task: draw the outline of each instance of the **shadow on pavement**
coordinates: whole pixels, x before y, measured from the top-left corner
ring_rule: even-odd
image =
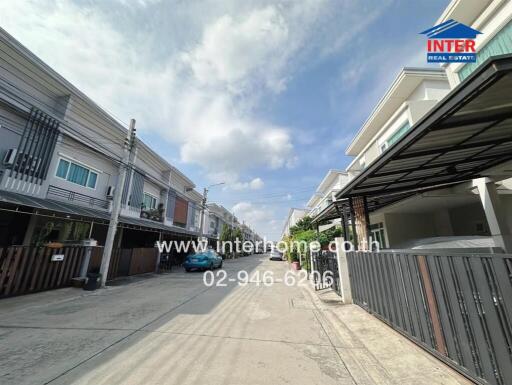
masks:
[[[63,383],[67,384],[80,380],[83,365],[88,373],[99,365],[104,366],[118,355],[136,345],[138,350],[147,348],[145,341],[153,331],[165,333],[165,329],[174,325],[173,320],[179,319],[178,326],[185,330],[191,315],[209,314],[218,306],[223,306],[223,300],[239,287],[236,283],[230,282],[227,287],[206,287],[203,282],[203,275],[176,270],[165,274],[149,274],[111,282],[108,288],[85,294],[78,290],[66,290],[63,299],[51,292],[52,303],[45,303],[45,294],[40,292],[36,303],[27,300],[18,307],[11,301],[8,313],[0,309],[0,383],[5,384]],[[235,276],[240,268],[250,273],[260,265],[264,256],[257,255],[227,262],[223,266],[229,276]],[[224,310],[222,319],[211,320],[211,326],[225,322],[230,315],[229,309]],[[138,361],[140,369],[152,354],[148,354]],[[238,301],[244,301],[243,295],[239,295],[229,306],[236,306]],[[135,368],[126,368],[127,379]],[[160,345],[151,349],[161,349]]]

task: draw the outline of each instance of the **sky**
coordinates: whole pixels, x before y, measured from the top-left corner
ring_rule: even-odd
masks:
[[[418,33],[434,25],[449,0],[302,0],[274,1],[252,0],[0,0],[0,26],[124,124],[135,117],[139,137],[162,156],[192,179],[200,192],[206,186],[221,182],[226,184],[210,188],[209,201],[222,204],[267,239],[278,240],[290,207],[304,207],[329,169],[344,169],[351,161],[344,150],[403,66],[426,66],[425,38]]]

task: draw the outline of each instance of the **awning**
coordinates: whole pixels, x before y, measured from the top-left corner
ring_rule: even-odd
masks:
[[[121,227],[134,228],[144,228],[148,229],[152,231],[161,231],[169,233],[175,233],[184,235],[188,235],[197,236],[198,232],[188,230],[175,226],[168,226],[163,223],[142,218],[132,217],[120,216],[119,220],[121,224]]]
[[[0,191],[0,203],[6,203],[18,206],[23,206],[33,208],[37,210],[44,210],[62,214],[64,219],[71,215],[81,220],[88,220],[103,224],[108,224],[110,219],[110,212],[92,209],[73,204],[47,199],[33,197],[18,193],[7,191]],[[196,236],[197,232],[190,231],[176,226],[168,226],[163,223],[141,218],[120,216],[119,221],[120,227],[133,228],[151,231],[160,231],[179,234]],[[16,210],[20,213],[33,214],[32,211]]]
[[[32,208],[50,211],[67,215],[72,215],[82,217],[93,218],[103,222],[108,222],[110,217],[109,213],[105,211],[90,209],[89,208],[63,202],[29,196],[23,194],[7,191],[0,191],[0,202],[2,202],[20,206],[26,206]],[[26,212],[30,214],[32,212]]]
[[[454,184],[485,176],[488,169],[503,163],[512,160],[512,55],[504,55],[489,60],[450,93],[419,121],[410,130],[404,137],[379,157],[337,194],[338,199],[359,196],[368,196],[369,208],[382,207],[386,199],[393,201],[412,195],[420,191]]]

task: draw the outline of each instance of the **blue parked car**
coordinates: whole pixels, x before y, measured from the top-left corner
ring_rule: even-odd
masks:
[[[183,266],[187,272],[189,272],[194,269],[199,270],[212,270],[215,268],[221,268],[223,263],[223,258],[213,250],[206,250],[208,251],[193,254],[188,256],[184,261]]]

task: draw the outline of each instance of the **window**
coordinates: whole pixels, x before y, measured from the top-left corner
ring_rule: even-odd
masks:
[[[144,193],[143,201],[144,209],[148,210],[157,208],[156,207],[157,201],[156,197],[153,196],[147,193]]]
[[[409,122],[407,122],[403,125],[397,130],[386,140],[387,145],[386,149],[387,148],[391,146],[395,143],[410,129],[410,125]]]
[[[375,241],[379,243],[380,248],[386,248],[386,241],[385,237],[384,226],[382,222],[379,223],[370,225],[370,229],[371,233],[372,241]]]
[[[93,189],[96,187],[97,178],[98,174],[95,172],[81,165],[60,158],[56,173],[56,176],[63,179],[76,184]]]
[[[56,176],[64,179],[66,178],[69,167],[69,162],[63,159],[60,159],[59,164],[57,170]]]
[[[95,188],[96,184],[97,176],[97,174],[93,172],[90,172],[89,177],[87,184],[87,187],[94,188]]]

